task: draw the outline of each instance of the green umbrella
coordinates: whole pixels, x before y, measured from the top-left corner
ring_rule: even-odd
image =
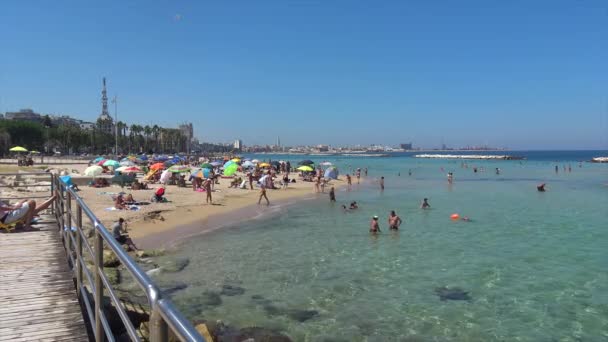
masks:
[[[204,163],[199,166],[202,168],[213,169],[213,165],[212,165],[209,163]]]
[[[174,173],[182,173],[189,172],[190,170],[190,168],[186,166],[182,165],[174,165],[169,168],[168,171]]]
[[[8,151],[15,152],[28,152],[28,150],[23,147],[19,146],[16,146],[12,148]]]
[[[238,165],[236,164],[231,164],[224,168],[224,175],[229,177],[235,174],[238,168]]]
[[[116,168],[120,167],[120,163],[118,161],[112,160],[108,160],[103,163],[103,166]]]

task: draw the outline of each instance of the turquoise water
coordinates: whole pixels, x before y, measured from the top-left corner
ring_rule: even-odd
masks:
[[[154,277],[162,284],[188,283],[189,287],[172,295],[176,303],[190,319],[220,320],[235,327],[260,326],[279,330],[296,341],[551,341],[608,341],[608,165],[584,163],[580,169],[574,156],[571,162],[561,160],[559,174],[554,171],[555,163],[548,160],[469,162],[469,169],[461,168],[461,161],[421,160],[404,156],[392,158],[342,158],[333,160],[343,171],[353,166],[369,167],[369,175],[363,184],[354,186],[353,191],[338,191],[338,204],[330,204],[327,195],[289,207],[271,206],[272,215],[191,239],[167,258],[190,258],[190,264],[180,273],[160,273]],[[469,300],[440,300],[434,289],[446,286],[468,292]],[[244,293],[232,296],[221,295],[221,304],[205,301],[209,293],[220,293],[225,284],[244,289]],[[386,217],[393,208],[405,221],[398,233],[387,231]],[[371,215],[379,215],[383,232],[376,237],[367,233]],[[338,207],[353,200],[360,204],[360,209],[346,214]],[[469,216],[473,222],[450,221],[452,213]],[[419,203],[428,196],[432,210],[420,210]],[[376,182],[379,176],[386,177],[386,190],[381,192]],[[293,315],[297,310],[310,310],[308,320]],[[445,178],[448,171],[454,171],[454,184],[449,186]],[[547,182],[547,192],[538,193],[536,184]],[[474,174],[471,165],[483,166],[487,172]],[[572,164],[572,173],[562,171],[563,164]],[[495,166],[501,169],[501,175],[494,175]]]

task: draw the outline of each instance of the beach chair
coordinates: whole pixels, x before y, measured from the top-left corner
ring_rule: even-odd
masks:
[[[15,226],[21,225],[25,222],[21,219],[11,223],[7,224],[0,222],[0,230],[2,229],[6,230],[6,233],[10,233],[17,227]]]

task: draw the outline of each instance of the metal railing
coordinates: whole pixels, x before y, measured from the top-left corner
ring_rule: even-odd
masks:
[[[112,252],[133,278],[145,294],[148,302],[150,315],[148,324],[149,328],[149,341],[154,342],[164,342],[169,340],[169,330],[182,341],[206,341],[192,325],[175,307],[170,300],[164,297],[159,289],[148,276],[126,252],[80,197],[58,177],[53,177],[54,188],[59,190],[59,195],[54,204],[55,212],[63,239],[63,243],[75,274],[77,291],[79,297],[84,305],[96,341],[115,341],[103,304],[104,294],[108,296],[120,319],[127,333],[132,341],[142,341],[128,316],[124,306],[104,271],[104,244]],[[90,245],[83,230],[83,213],[92,225],[94,235],[93,246]],[[88,269],[86,261],[87,256],[92,262],[92,272]],[[74,202],[76,211],[71,208]],[[92,303],[88,294],[92,294]]]

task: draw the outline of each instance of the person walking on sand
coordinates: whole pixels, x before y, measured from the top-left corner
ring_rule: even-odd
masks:
[[[263,198],[266,200],[267,204],[268,207],[270,205],[269,200],[266,193],[266,185],[263,183],[262,182],[260,188],[261,188],[258,202],[258,206],[261,202],[262,198]]]
[[[367,177],[368,173],[368,168],[366,168],[368,167],[364,168],[364,176]]]
[[[360,168],[357,168],[356,174],[357,180],[357,184],[360,184],[361,170]]]
[[[250,187],[250,190],[253,190],[253,174],[252,172],[248,172],[247,174]]]
[[[207,178],[203,183],[203,189],[205,190],[206,194],[206,202],[207,204],[211,203],[212,205],[212,190],[211,186],[212,182],[211,179]]]
[[[316,177],[315,180],[314,185],[314,189],[315,193],[319,193],[320,191],[320,177]]]
[[[330,189],[329,195],[330,201],[331,202],[336,202],[335,191],[334,187],[332,186]]]
[[[352,180],[350,174],[347,174],[346,176],[348,188],[350,190],[352,186]]]
[[[431,206],[430,205],[427,198],[425,198],[424,197],[423,202],[421,205],[421,209],[430,209]]]
[[[394,210],[392,210],[389,215],[388,220],[389,229],[392,230],[398,230],[402,222],[401,218],[397,215],[396,214]]]
[[[383,175],[380,179],[380,187],[382,191],[383,191],[385,187],[384,182],[384,177]]]

